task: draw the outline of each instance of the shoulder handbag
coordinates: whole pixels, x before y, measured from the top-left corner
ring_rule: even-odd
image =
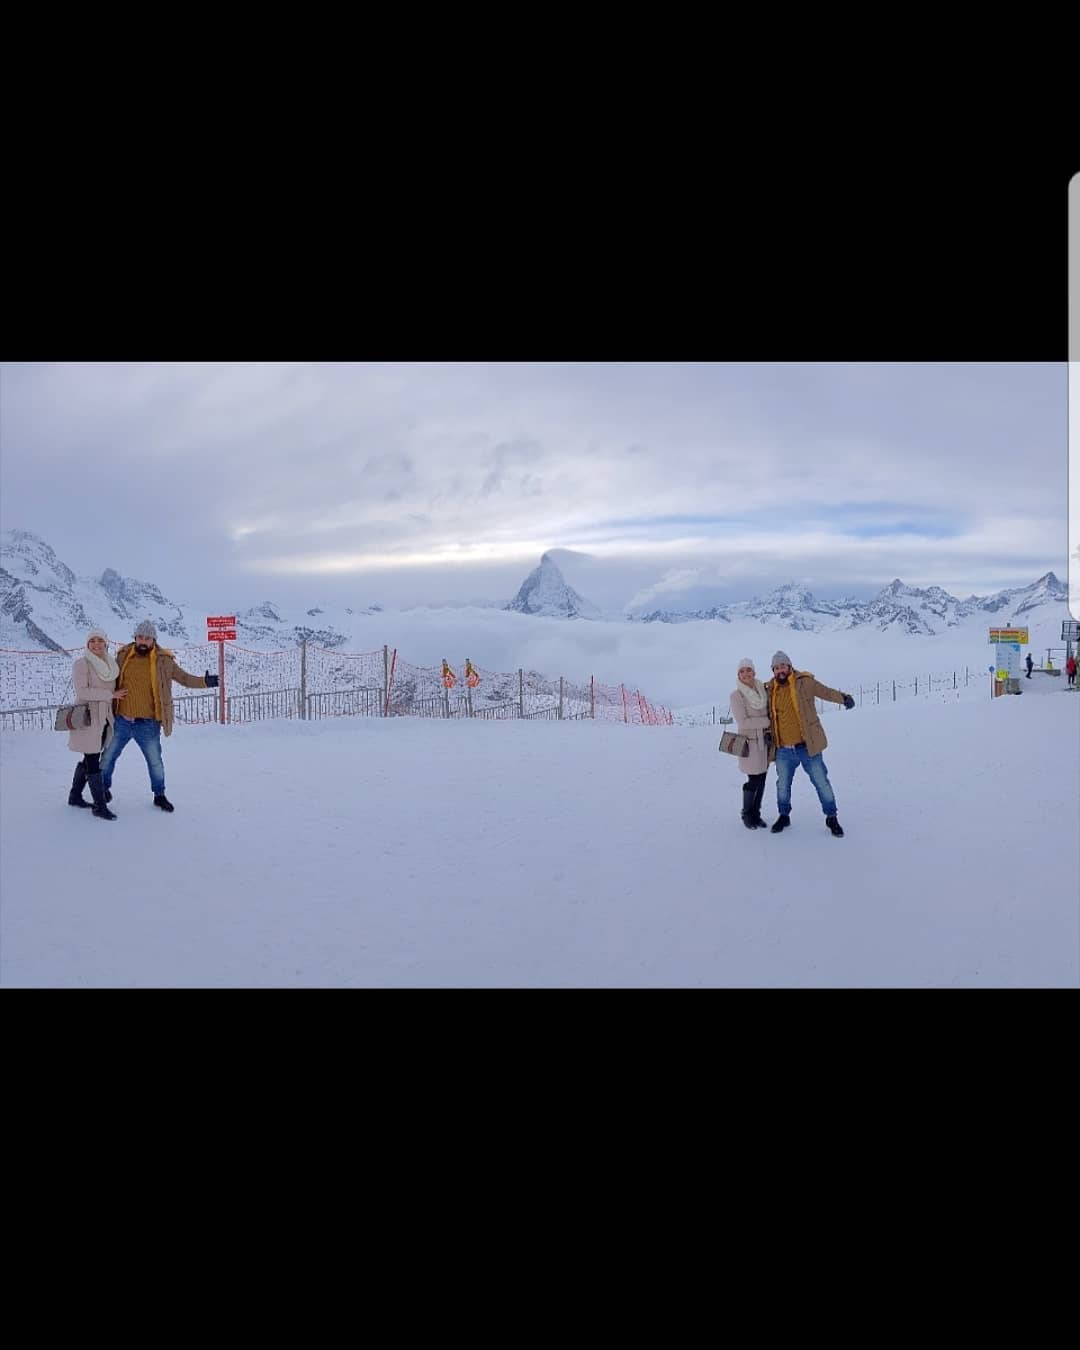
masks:
[[[724,731],[718,748],[720,752],[731,754],[741,758],[748,754],[750,742],[747,736]]]
[[[57,709],[54,725],[54,729],[58,731],[73,731],[91,726],[91,711],[88,702],[62,706]]]

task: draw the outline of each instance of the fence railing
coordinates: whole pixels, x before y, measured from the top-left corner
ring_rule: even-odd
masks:
[[[485,671],[468,661],[459,670],[464,680],[445,662],[439,667],[419,667],[399,658],[396,648],[357,654],[322,648],[306,641],[287,651],[257,652],[230,644],[223,653],[208,644],[183,647],[177,656],[183,669],[209,668],[221,654],[226,674],[221,689],[173,697],[175,722],[191,726],[220,722],[245,723],[271,718],[321,719],[344,716],[404,716],[493,720],[613,720],[636,725],[670,725],[674,719],[666,709],[652,704],[638,689],[604,685],[591,676],[584,685],[522,669],[512,672]],[[0,720],[0,730],[51,728],[57,707],[73,700],[72,659],[79,652],[0,652]]]
[[[964,688],[985,677],[966,667],[952,671],[917,674],[895,679],[890,677],[867,683],[837,683],[833,687],[850,692],[859,707],[895,702],[907,697],[923,697]],[[711,714],[704,715],[700,713],[678,718],[682,725],[727,725],[732,721],[727,704],[717,704],[712,707]],[[819,714],[839,709],[841,705],[815,698],[815,703]]]
[[[383,713],[384,697],[382,689],[361,687],[357,689],[331,690],[306,695],[306,717],[312,719],[346,716],[379,716]],[[299,708],[300,691],[296,690]]]

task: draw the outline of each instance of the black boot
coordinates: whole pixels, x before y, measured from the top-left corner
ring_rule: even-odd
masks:
[[[743,797],[743,809],[741,813],[742,820],[746,828],[752,830],[756,828],[754,817],[755,813],[754,808],[754,785],[749,781],[744,784],[742,789]]]
[[[93,805],[84,799],[82,794],[87,778],[84,761],[80,759],[76,766],[68,799],[68,805],[75,807],[89,808]]]
[[[771,833],[780,833],[790,825],[790,816],[787,814],[781,814],[771,828]]]
[[[87,780],[94,803],[91,813],[96,817],[110,821],[118,818],[111,811],[106,803],[105,792],[100,771],[87,775]]]
[[[768,829],[768,823],[763,820],[761,814],[761,803],[764,795],[766,774],[758,775],[758,782],[755,789],[752,807],[754,824],[756,828]]]
[[[174,812],[174,806],[168,800],[164,793],[154,795],[154,805],[166,812]]]
[[[844,837],[844,832],[835,815],[827,816],[825,822],[828,828],[835,837]]]

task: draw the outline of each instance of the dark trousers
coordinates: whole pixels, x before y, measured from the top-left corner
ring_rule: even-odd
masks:
[[[764,792],[767,774],[767,770],[759,774],[747,776],[747,780],[743,787],[743,816],[751,815],[752,816],[759,815]]]

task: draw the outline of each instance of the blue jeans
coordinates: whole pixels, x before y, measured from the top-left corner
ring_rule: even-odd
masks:
[[[792,747],[777,747],[775,759],[777,774],[777,801],[779,814],[791,815],[791,786],[797,768],[800,764],[809,776],[818,796],[824,815],[828,816],[837,814],[836,802],[822,754],[812,756],[808,754],[805,743]]]
[[[116,715],[113,738],[101,756],[100,764],[103,786],[108,791],[111,787],[114,765],[126,745],[133,739],[141,750],[148,768],[152,791],[157,796],[165,793],[164,768],[160,742],[161,724],[154,718],[142,718],[132,719]]]

